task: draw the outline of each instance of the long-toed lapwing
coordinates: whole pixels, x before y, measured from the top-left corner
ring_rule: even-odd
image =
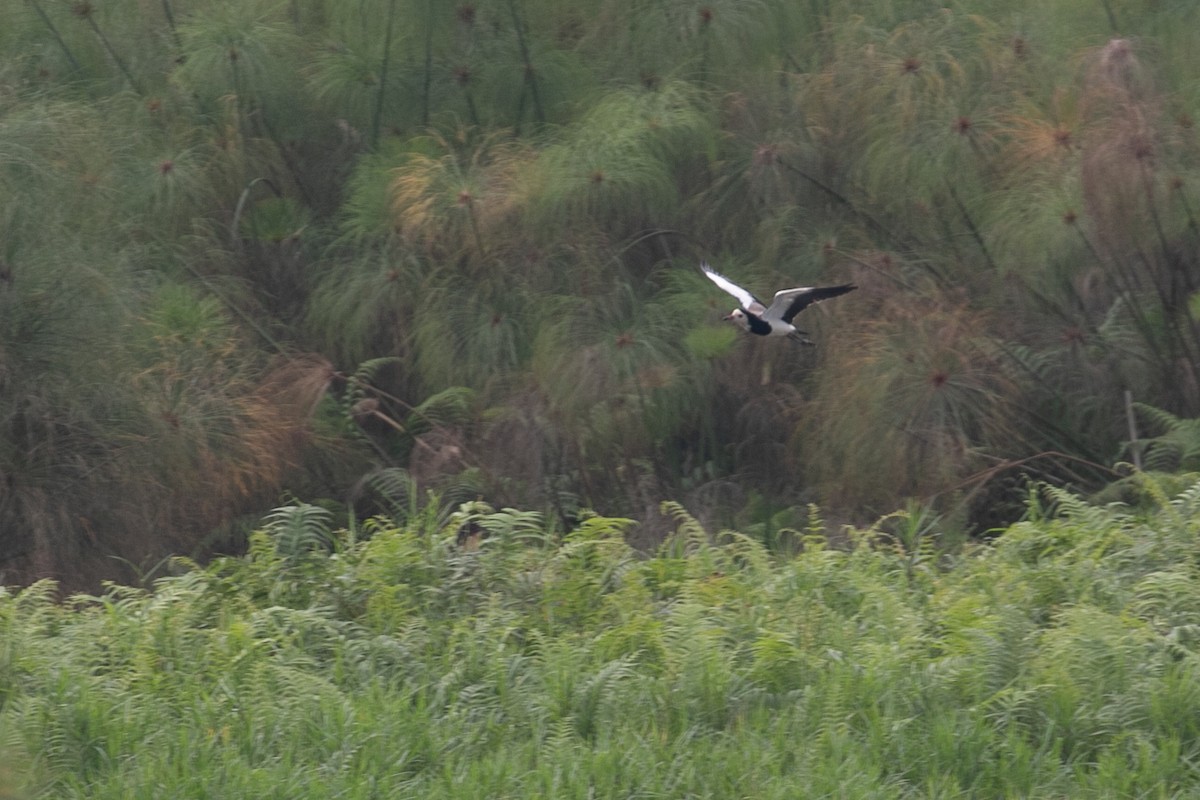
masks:
[[[845,294],[858,288],[853,284],[825,287],[801,287],[781,290],[775,294],[770,306],[766,306],[752,294],[712,269],[707,262],[701,262],[701,269],[714,283],[739,301],[740,306],[723,319],[731,320],[750,333],[761,336],[791,336],[806,344],[813,344],[802,336],[806,333],[797,329],[792,323],[793,318],[807,307],[816,302]]]

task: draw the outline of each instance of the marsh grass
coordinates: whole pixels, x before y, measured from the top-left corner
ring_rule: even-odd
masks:
[[[1184,35],[1198,24],[1196,7],[1168,2],[1135,13],[1123,3],[893,3],[595,0],[280,2],[273,0],[30,2],[13,3],[0,45],[0,279],[0,469],[11,488],[0,492],[0,567],[28,579],[69,575],[45,556],[59,550],[99,577],[122,560],[152,565],[168,552],[191,552],[250,503],[298,488],[343,503],[364,475],[400,467],[429,485],[472,486],[494,501],[551,510],[565,522],[576,507],[617,508],[659,525],[658,497],[686,497],[705,506],[704,519],[755,518],[759,508],[797,509],[813,499],[858,524],[910,502],[970,529],[1020,506],[1021,472],[1092,491],[1111,478],[1109,463],[1129,450],[1125,396],[1185,421],[1200,416],[1196,52]],[[704,257],[764,295],[781,286],[856,281],[860,291],[801,317],[818,346],[799,351],[717,332],[727,299],[695,270]],[[146,346],[165,304],[216,322],[195,332],[226,352],[154,354]],[[469,415],[413,436],[403,410],[460,390],[471,393]],[[365,430],[347,411],[356,369],[389,358],[372,387],[391,397]],[[155,514],[107,514],[114,493]],[[300,403],[288,399],[282,374],[295,376]],[[214,480],[211,499],[190,483]],[[322,452],[292,445],[308,435]]]

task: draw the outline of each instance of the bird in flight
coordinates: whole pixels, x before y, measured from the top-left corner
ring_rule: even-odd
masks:
[[[853,284],[825,287],[802,287],[787,289],[776,292],[770,306],[766,306],[748,291],[712,269],[707,262],[701,262],[701,268],[705,275],[723,290],[738,300],[740,305],[723,319],[733,321],[749,333],[764,336],[788,336],[799,339],[802,343],[812,344],[792,323],[793,318],[807,307],[816,302],[845,294],[858,288]]]

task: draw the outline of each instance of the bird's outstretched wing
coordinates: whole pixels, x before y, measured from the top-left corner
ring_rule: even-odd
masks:
[[[742,308],[760,315],[764,312],[765,306],[748,291],[729,280],[711,268],[707,262],[701,262],[701,268],[705,275],[711,279],[717,286],[737,299]]]
[[[846,284],[838,286],[822,287],[804,287],[782,290],[776,293],[770,306],[764,315],[769,318],[774,317],[790,324],[793,318],[811,304],[827,299],[845,294],[858,288],[855,284]]]

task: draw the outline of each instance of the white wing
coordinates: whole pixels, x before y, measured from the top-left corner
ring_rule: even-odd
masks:
[[[764,310],[763,304],[755,298],[752,294],[715,271],[705,262],[701,262],[701,268],[705,275],[711,279],[717,286],[737,299],[743,309],[749,310],[758,315],[762,314]]]

